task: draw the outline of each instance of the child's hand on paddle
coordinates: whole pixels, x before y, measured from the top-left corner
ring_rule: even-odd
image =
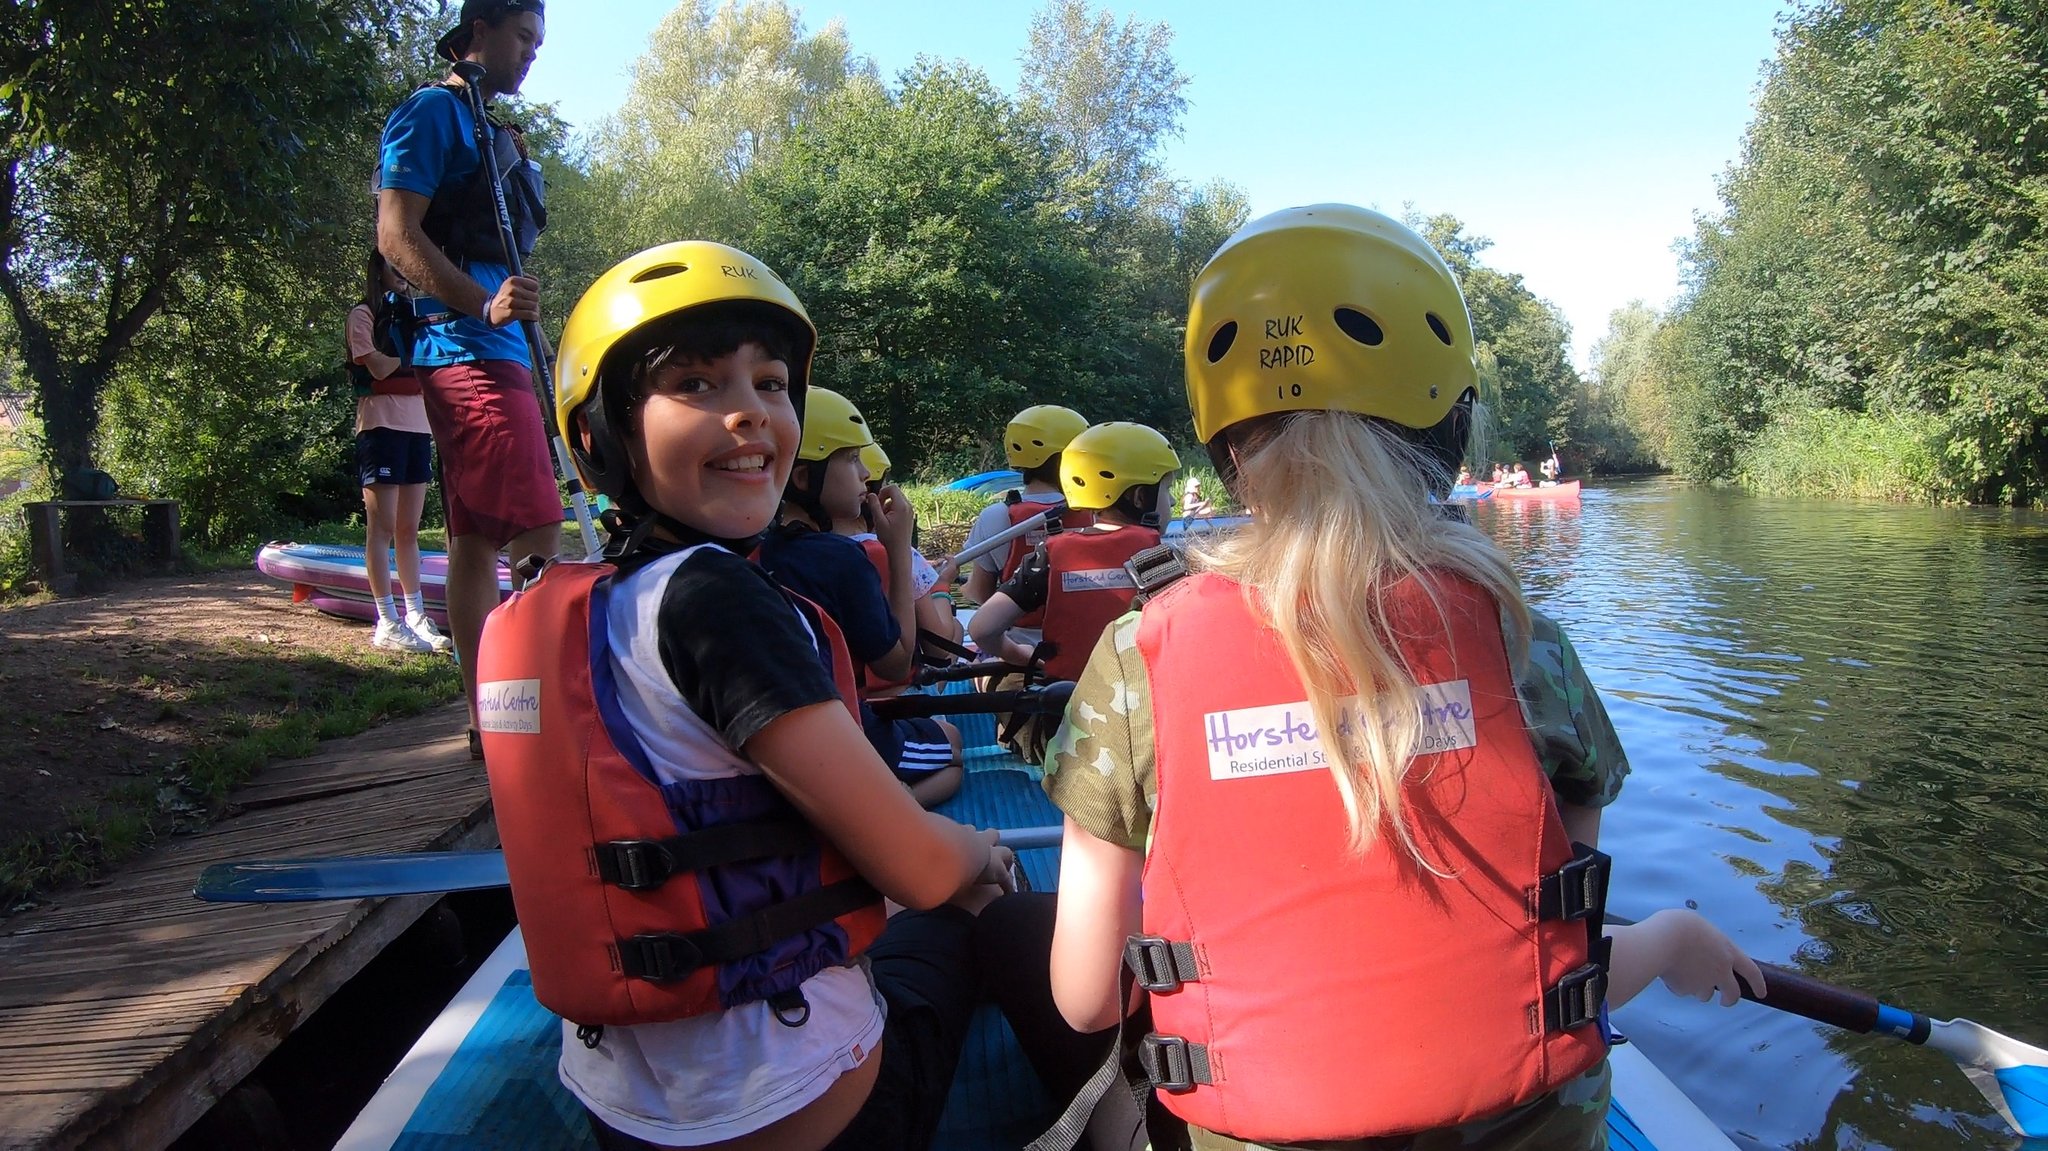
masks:
[[[1676,994],[1705,1002],[1718,996],[1722,1006],[1731,1006],[1741,999],[1743,981],[1760,997],[1766,993],[1766,981],[1759,966],[1707,919],[1690,909],[1666,909],[1644,921],[1644,925],[1666,934],[1668,940],[1667,961],[1660,977],[1668,989]]]

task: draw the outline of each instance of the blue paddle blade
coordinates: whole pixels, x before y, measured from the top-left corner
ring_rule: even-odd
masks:
[[[384,897],[494,888],[509,885],[503,854],[497,851],[474,852],[430,852],[303,859],[254,860],[211,865],[204,870],[193,892],[198,899],[213,902],[294,902]]]
[[[2048,1069],[2041,1066],[2021,1066],[1997,1069],[1995,1078],[2011,1119],[2021,1134],[2031,1137],[2048,1136]]]

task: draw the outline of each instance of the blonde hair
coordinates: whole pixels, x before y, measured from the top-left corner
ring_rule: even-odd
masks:
[[[1358,697],[1351,739],[1325,737],[1331,770],[1350,822],[1350,848],[1362,855],[1373,846],[1385,825],[1419,866],[1442,875],[1423,855],[1403,816],[1402,787],[1422,737],[1421,696],[1412,671],[1391,634],[1389,593],[1409,578],[1430,572],[1466,577],[1490,593],[1507,615],[1512,665],[1525,664],[1530,621],[1517,578],[1502,550],[1484,533],[1430,503],[1431,479],[1442,468],[1386,425],[1342,411],[1309,411],[1282,415],[1245,441],[1234,441],[1237,495],[1253,514],[1249,525],[1199,546],[1196,563],[1241,584],[1251,609],[1273,629],[1305,686],[1319,732],[1339,734],[1343,697]],[[1444,615],[1433,586],[1426,578],[1416,583]]]

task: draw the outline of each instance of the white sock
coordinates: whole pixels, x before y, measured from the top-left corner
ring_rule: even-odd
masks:
[[[396,624],[400,622],[393,596],[387,595],[375,599],[379,621]]]
[[[416,589],[406,594],[405,598],[407,604],[408,620],[424,616],[423,593]]]

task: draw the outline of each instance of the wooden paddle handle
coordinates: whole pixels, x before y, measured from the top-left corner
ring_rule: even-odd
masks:
[[[1847,1030],[1867,1034],[1877,1029],[1880,1001],[1866,993],[1833,985],[1777,965],[1759,962],[1767,983],[1767,993],[1759,997],[1748,984],[1738,976],[1744,998],[1790,1013]]]

